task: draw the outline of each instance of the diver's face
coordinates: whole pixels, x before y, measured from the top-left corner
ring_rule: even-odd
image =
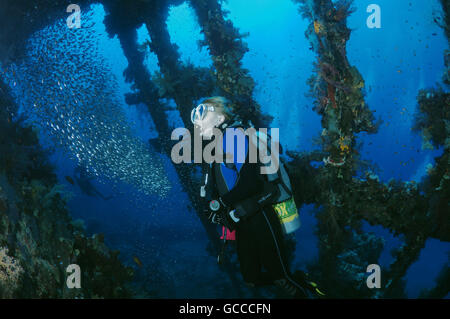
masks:
[[[213,129],[223,123],[225,119],[224,115],[219,112],[214,112],[208,111],[203,120],[197,120],[195,123],[195,128],[200,130],[200,136],[204,137],[208,139],[211,139],[213,135]]]

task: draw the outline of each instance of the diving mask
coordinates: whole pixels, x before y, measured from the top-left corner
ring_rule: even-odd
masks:
[[[204,104],[202,103],[193,109],[191,113],[191,121],[194,125],[195,124],[199,121],[201,121],[205,118],[208,111],[214,112],[215,110],[214,106],[208,105],[209,104]]]

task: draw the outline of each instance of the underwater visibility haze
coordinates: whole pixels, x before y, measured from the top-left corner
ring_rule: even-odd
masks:
[[[0,298],[297,298],[300,294],[290,293],[288,267],[309,290],[302,298],[450,298],[450,62],[449,35],[450,5],[448,1],[376,0],[87,0],[26,1],[0,0]],[[282,160],[291,184],[289,202],[302,224],[297,230],[280,235],[272,233],[275,243],[282,237],[284,252],[270,256],[270,244],[259,258],[268,274],[276,272],[270,263],[281,261],[287,280],[266,285],[249,285],[247,255],[253,246],[244,248],[244,237],[257,245],[265,245],[265,228],[254,221],[268,211],[261,208],[255,215],[235,222],[237,237],[225,235],[221,217],[239,209],[226,194],[216,201],[228,208],[215,220],[211,204],[200,195],[208,165],[191,160],[179,164],[173,161],[174,129],[185,128],[194,134],[194,126],[222,110],[226,116],[214,125],[224,130],[233,124],[227,113],[256,128],[278,129]],[[68,265],[80,268],[80,287],[70,287]],[[258,187],[258,179],[251,179],[243,190],[250,192]],[[219,101],[228,101],[223,111]],[[204,102],[205,109],[193,109]]]

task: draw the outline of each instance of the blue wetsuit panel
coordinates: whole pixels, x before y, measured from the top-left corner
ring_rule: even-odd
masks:
[[[235,185],[237,181],[238,177],[238,173],[241,169],[246,159],[248,150],[248,137],[244,133],[244,132],[238,129],[234,130],[230,129],[225,132],[223,139],[223,153],[225,154],[227,151],[226,144],[227,138],[234,138],[234,144],[233,161],[235,169],[231,167],[230,168],[226,166],[226,163],[221,163],[220,167],[222,176],[223,176],[228,189],[231,190]],[[237,142],[243,137],[246,144]]]

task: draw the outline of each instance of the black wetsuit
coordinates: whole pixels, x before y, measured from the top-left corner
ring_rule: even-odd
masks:
[[[258,286],[274,284],[274,280],[284,279],[299,290],[304,291],[302,287],[292,278],[288,264],[285,239],[279,219],[271,204],[262,204],[248,216],[243,212],[238,212],[239,222],[235,223],[237,253],[240,264],[240,269],[245,282]],[[230,188],[224,187],[224,164],[214,163],[210,165],[209,174],[211,174],[211,180],[208,184],[214,185],[214,196],[219,196],[227,208],[226,212],[236,208],[238,204],[250,198],[256,198],[263,197],[266,193],[263,175],[260,174],[260,163],[248,163],[248,151],[245,163],[241,164],[236,183]]]

